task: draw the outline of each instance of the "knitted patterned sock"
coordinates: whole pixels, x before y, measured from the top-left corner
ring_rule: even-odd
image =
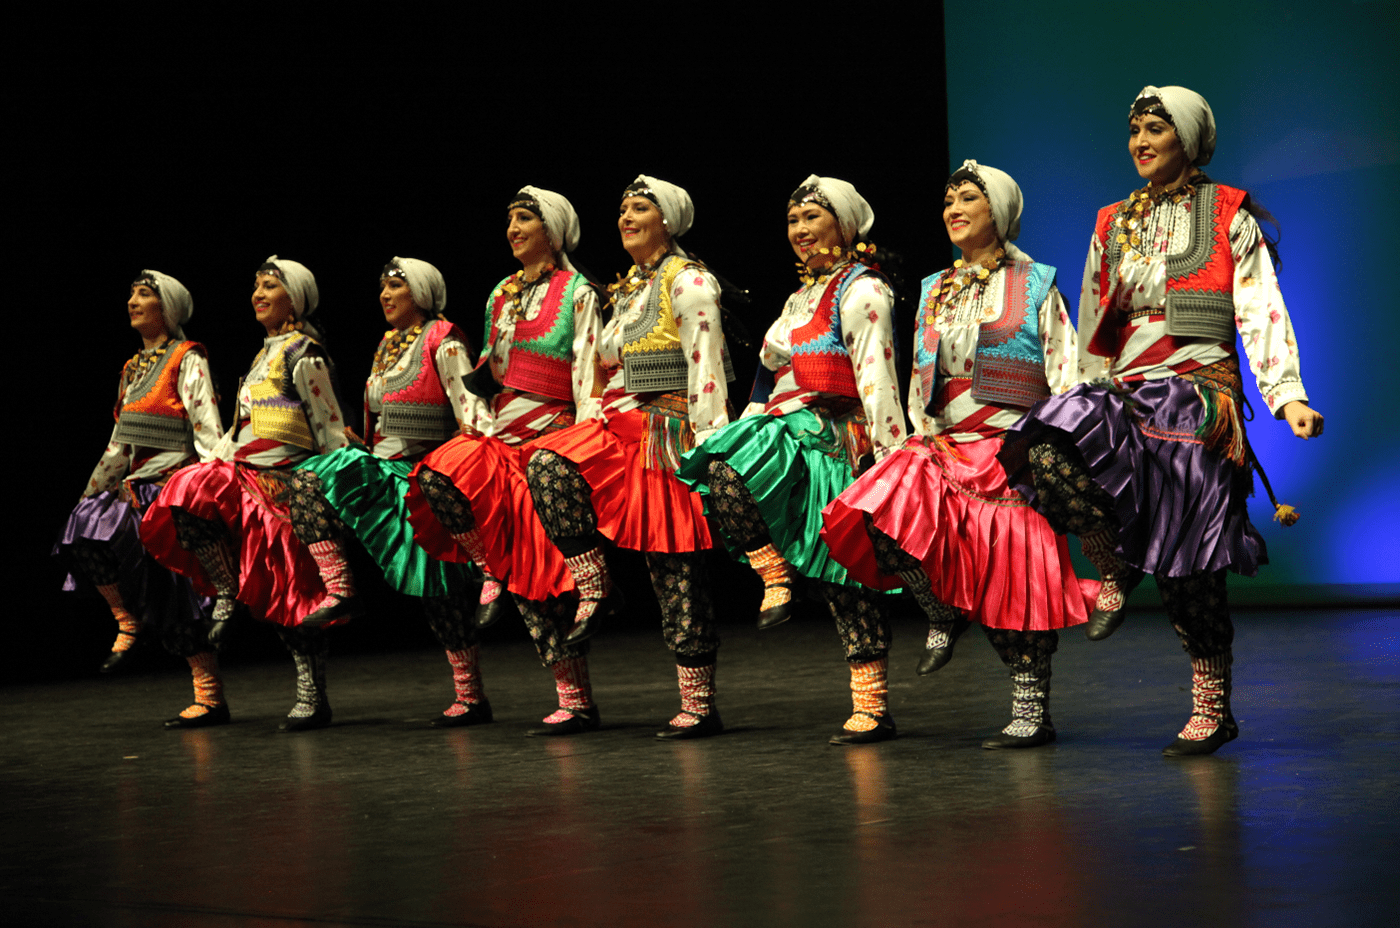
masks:
[[[119,631],[111,649],[113,653],[125,652],[133,646],[141,623],[124,607],[118,584],[97,585],[97,590],[109,606],[119,627]]]
[[[877,727],[876,718],[887,714],[887,658],[883,657],[872,661],[861,663],[850,663],[851,689],[854,714],[843,726],[846,731],[860,732],[869,731]]]
[[[212,709],[224,704],[221,678],[219,678],[217,656],[211,651],[205,651],[186,657],[192,673],[194,696],[194,703],[179,713],[180,717],[191,719],[205,715]]]
[[[214,587],[217,597],[212,616],[214,622],[228,621],[232,615],[238,590],[238,572],[231,546],[226,541],[222,541],[198,546],[193,551],[210,583]]]
[[[458,650],[449,650],[445,652],[453,671],[453,683],[456,697],[454,702],[443,714],[449,717],[455,717],[468,713],[470,704],[482,703],[486,699],[480,673],[478,668],[479,646],[473,645],[467,648]]]
[[[576,710],[583,711],[594,707],[587,658],[581,656],[563,659],[550,666],[555,679],[559,703],[559,709],[542,721],[547,724],[557,724],[572,718]]]
[[[346,561],[344,549],[339,541],[331,539],[314,542],[307,546],[317,566],[328,595],[317,603],[312,611],[336,606],[339,601],[352,598],[356,593],[353,575]]]
[[[452,534],[452,538],[482,572],[485,578],[480,595],[479,602],[484,605],[492,602],[502,593],[502,586],[498,580],[492,576],[486,562],[484,543],[477,527],[467,531]]]
[[[1053,726],[1048,709],[1051,675],[1050,661],[1046,659],[1027,664],[1022,664],[1011,673],[1013,701],[1012,720],[1001,732],[1006,735],[1018,737],[1029,737],[1042,727],[1053,730]]]
[[[716,689],[715,684],[716,664],[712,663],[701,667],[689,667],[677,665],[678,682],[681,699],[681,711],[669,723],[671,728],[685,728],[697,725],[702,718],[715,710]]]
[[[929,628],[925,647],[929,650],[948,648],[951,644],[951,632],[958,617],[956,609],[940,600],[933,594],[928,576],[921,568],[899,571],[899,576],[922,610],[927,616]]]
[[[758,549],[746,553],[752,568],[764,582],[764,595],[759,611],[765,611],[790,602],[792,598],[793,569],[773,545],[769,543]]]
[[[599,604],[610,593],[612,585],[603,552],[601,547],[595,547],[579,555],[565,558],[565,562],[569,569],[575,582],[579,596],[579,600],[574,622],[583,622],[595,612]]]
[[[1227,651],[1211,658],[1192,658],[1192,714],[1179,737],[1185,740],[1198,741],[1208,737],[1231,716],[1230,704],[1232,652]]]
[[[312,655],[293,652],[293,656],[297,671],[296,702],[288,714],[288,718],[298,719],[312,716],[321,705],[323,690],[317,686],[317,658]]]
[[[1140,579],[1141,574],[1123,561],[1115,552],[1117,533],[1108,529],[1080,536],[1082,550],[1085,556],[1100,573],[1102,584],[1094,607],[1103,612],[1114,612],[1123,608],[1128,594]]]

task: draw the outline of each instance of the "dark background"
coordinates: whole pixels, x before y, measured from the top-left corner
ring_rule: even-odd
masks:
[[[730,340],[740,377],[732,392],[741,408],[752,376],[757,342],[796,281],[783,228],[786,196],[810,172],[852,181],[876,210],[872,239],[903,254],[909,287],[951,259],[940,213],[948,150],[942,3],[928,3],[898,15],[838,6],[807,8],[812,20],[718,17],[702,9],[559,12],[560,7],[500,8],[459,4],[397,5],[365,17],[329,5],[248,8],[209,4],[167,16],[148,11],[107,19],[34,17],[15,28],[31,39],[11,113],[25,161],[16,182],[23,272],[34,286],[22,305],[58,317],[21,361],[26,396],[13,420],[21,437],[11,461],[13,618],[0,681],[90,675],[110,647],[115,625],[102,602],[59,593],[63,572],[48,550],[106,443],[119,367],[140,345],[124,313],[129,282],[142,267],[162,270],[189,286],[196,307],[186,335],[208,345],[227,425],[234,386],[262,341],[249,301],[254,270],[272,253],[303,262],[316,274],[321,296],[317,318],[338,367],[350,422],[358,420],[360,391],[384,325],[377,299],[379,270],[394,255],[423,258],[441,268],[449,285],[448,315],[479,340],[485,295],[516,267],[504,239],[506,206],[519,186],[532,183],[568,195],[582,219],[578,260],[605,283],[629,265],[614,224],[619,194],[636,173],[651,174],[689,189],[697,218],[684,244],[753,298],[731,309],[752,336],[753,348]],[[361,555],[356,573],[371,605],[370,618],[335,633],[337,652],[432,645],[416,601],[389,591]],[[715,551],[711,557],[721,621],[751,621],[760,590],[751,572]],[[654,627],[658,620],[640,556],[623,551],[617,569],[633,593],[625,623]],[[261,659],[281,653],[270,627],[248,622],[224,660]],[[900,326],[905,378],[913,317],[905,311]],[[508,620],[487,637],[524,636],[519,620]],[[148,654],[149,666],[182,663]]]

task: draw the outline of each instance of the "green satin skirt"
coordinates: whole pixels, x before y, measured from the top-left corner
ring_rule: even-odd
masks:
[[[474,579],[474,571],[466,565],[435,560],[415,543],[405,496],[412,464],[407,461],[381,459],[358,445],[350,445],[326,454],[313,457],[299,465],[297,469],[312,471],[320,478],[326,500],[350,532],[355,535],[380,567],[387,582],[401,593],[419,597],[459,596]]]
[[[820,536],[823,509],[854,481],[846,421],[820,417],[805,409],[779,416],[757,414],[733,422],[684,455],[676,476],[705,498],[706,512],[713,515],[708,486],[710,461],[719,460],[731,466],[749,489],[764,520],[773,544],[788,562],[807,578],[840,584],[858,585],[833,558]],[[738,560],[748,561],[727,534],[723,534],[726,545]]]

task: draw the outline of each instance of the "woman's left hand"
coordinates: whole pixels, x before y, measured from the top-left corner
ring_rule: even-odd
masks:
[[[1292,401],[1284,405],[1281,411],[1281,416],[1288,424],[1296,436],[1305,440],[1314,436],[1320,436],[1323,431],[1324,417],[1318,412],[1314,410],[1304,401]]]

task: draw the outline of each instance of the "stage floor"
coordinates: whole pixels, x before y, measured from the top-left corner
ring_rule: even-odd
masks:
[[[975,628],[960,643],[953,663],[927,679],[914,674],[923,636],[918,625],[899,623],[891,663],[891,706],[902,736],[891,743],[847,749],[826,744],[850,711],[846,671],[831,623],[808,619],[761,634],[744,625],[725,626],[718,681],[726,734],[703,742],[659,743],[651,735],[678,708],[673,665],[657,634],[605,633],[594,643],[592,674],[604,730],[561,740],[523,736],[554,705],[552,680],[523,639],[484,648],[482,665],[497,723],[443,732],[426,723],[450,702],[449,668],[439,652],[332,658],[329,679],[335,726],[294,736],[275,732],[294,695],[292,661],[227,667],[225,684],[234,724],[200,732],[164,732],[159,723],[189,702],[188,675],[178,668],[135,676],[0,689],[4,823],[0,835],[0,915],[8,925],[161,926],[805,926],[1359,926],[1396,924],[1400,812],[1400,612],[1374,611],[1240,614],[1233,698],[1242,737],[1209,758],[1168,759],[1159,753],[1188,717],[1190,666],[1161,614],[1135,613],[1112,640],[1090,644],[1075,630],[1062,635],[1052,702],[1059,743],[1024,752],[981,751],[979,742],[1009,720],[1009,678]]]

